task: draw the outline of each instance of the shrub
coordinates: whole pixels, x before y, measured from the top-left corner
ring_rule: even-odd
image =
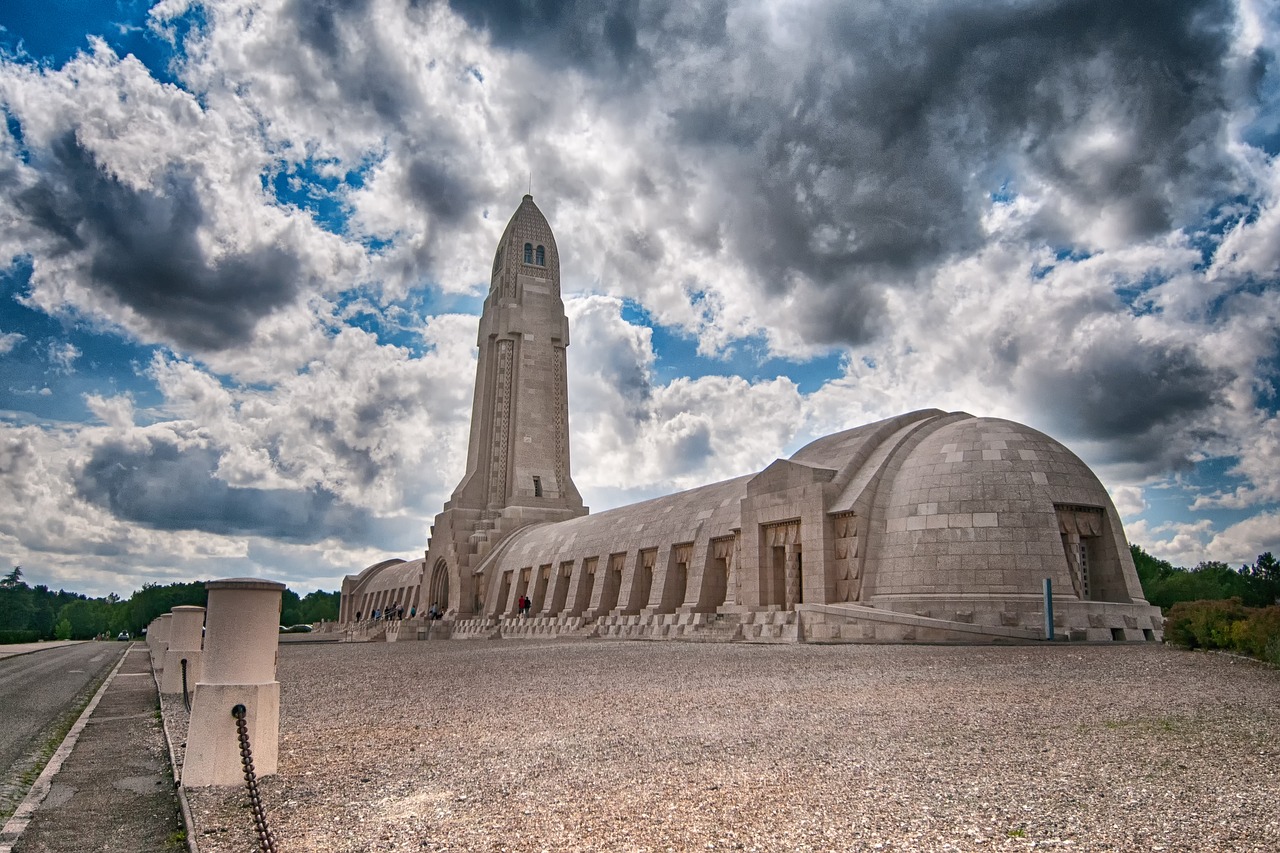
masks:
[[[1233,648],[1246,654],[1263,659],[1267,659],[1268,647],[1280,642],[1280,605],[1266,608],[1252,609],[1247,619],[1234,625],[1232,631]]]
[[[1264,652],[1263,659],[1276,666],[1280,666],[1280,636],[1277,636],[1268,643]]]
[[[11,644],[37,642],[40,638],[40,633],[35,630],[17,630],[7,629],[5,630],[0,630],[0,644]]]
[[[1190,648],[1227,648],[1231,647],[1232,624],[1247,617],[1240,597],[1222,600],[1179,602],[1172,607],[1166,620],[1165,637],[1170,642]]]
[[[1244,607],[1239,598],[1220,601],[1179,602],[1171,609],[1165,623],[1165,638],[1168,642],[1190,648],[1225,649],[1280,665],[1280,606],[1258,607]]]

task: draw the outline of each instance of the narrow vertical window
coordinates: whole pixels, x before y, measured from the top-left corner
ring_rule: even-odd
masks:
[[[532,244],[526,243],[524,246],[524,263],[529,264],[533,263],[533,251]]]
[[[533,476],[534,497],[543,497],[542,484],[540,476]]]
[[[544,246],[540,245],[536,247],[536,264],[540,266],[545,266],[545,250]]]

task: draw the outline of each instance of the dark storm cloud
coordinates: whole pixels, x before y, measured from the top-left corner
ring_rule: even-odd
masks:
[[[293,21],[298,38],[324,72],[324,79],[340,88],[350,103],[370,105],[381,119],[404,130],[403,119],[412,102],[411,90],[399,74],[389,52],[371,47],[364,37],[372,5],[366,0],[290,0],[281,11],[282,17]]]
[[[192,176],[175,168],[155,190],[135,190],[103,171],[70,132],[33,158],[41,173],[37,182],[14,193],[15,207],[28,223],[52,239],[55,254],[87,250],[91,279],[180,345],[218,351],[247,341],[259,319],[294,299],[299,283],[299,260],[281,248],[266,246],[230,254],[212,263],[197,241],[197,229],[205,222],[206,212]]]
[[[812,333],[823,342],[863,343],[875,328],[865,313],[878,311],[879,295],[865,291],[920,282],[933,267],[986,241],[982,219],[993,192],[1036,192],[1045,203],[1029,237],[1056,245],[1074,245],[1105,217],[1117,242],[1144,239],[1188,223],[1236,180],[1225,146],[1229,110],[1250,94],[1261,56],[1236,68],[1229,54],[1234,12],[1228,0],[1048,0],[1014,3],[829,3],[796,16],[710,3],[686,7],[452,0],[451,6],[505,49],[530,53],[553,70],[569,64],[591,74],[601,109],[623,115],[629,103],[642,118],[655,106],[671,120],[666,131],[681,153],[673,162],[696,165],[733,200],[721,212],[724,247],[749,263],[770,290],[786,293],[802,279],[834,294],[813,317]],[[612,40],[606,33],[609,16],[625,18],[636,35]],[[650,101],[654,88],[631,89],[640,77],[660,81],[661,99]],[[679,167],[669,167],[665,183],[679,183]]]
[[[847,340],[871,340],[885,327],[885,306],[882,291],[850,275],[843,283],[834,281],[835,286],[820,291],[797,307],[809,341],[813,343],[835,345]]]
[[[1012,177],[1015,193],[1019,176],[1050,183],[1049,212],[1060,197],[1084,211],[1087,224],[1048,215],[1041,224],[1044,238],[1069,242],[1105,210],[1125,239],[1143,239],[1173,227],[1232,177],[1222,145],[1233,81],[1225,62],[1232,11],[1226,2],[1068,0],[1015,6],[836,4],[812,31],[813,51],[796,59],[809,67],[790,91],[770,91],[767,80],[747,97],[736,100],[704,86],[701,98],[674,114],[688,142],[741,149],[755,139],[754,201],[732,218],[737,245],[772,282],[784,282],[793,270],[829,287],[844,288],[857,281],[895,279],[980,244],[988,195]],[[1096,151],[1081,153],[1085,138],[1097,130],[1115,134]],[[845,332],[856,341],[864,330],[855,321]]]
[[[344,504],[331,492],[320,488],[301,491],[236,487],[218,479],[215,473],[220,457],[215,449],[182,447],[153,437],[144,448],[110,441],[95,448],[91,457],[75,474],[75,487],[82,498],[104,508],[120,519],[163,530],[193,530],[222,535],[252,535],[298,543],[311,543],[333,536],[351,544],[370,544],[386,536],[386,526],[363,509]]]
[[[293,22],[301,43],[307,50],[307,69],[292,69],[299,79],[306,79],[320,68],[319,84],[337,86],[346,102],[358,107],[370,106],[382,122],[395,129],[410,143],[403,155],[407,162],[407,189],[423,209],[436,218],[453,225],[481,209],[480,194],[471,175],[472,165],[458,160],[453,153],[467,148],[466,142],[455,133],[448,122],[423,117],[417,81],[406,78],[404,58],[391,46],[378,44],[379,35],[371,14],[369,0],[291,0],[282,11],[282,16]],[[426,3],[411,3],[415,8]]]
[[[643,56],[637,40],[639,0],[481,0],[451,0],[450,6],[473,27],[487,30],[495,44],[505,48],[537,53],[550,63],[557,65],[567,64],[600,70],[607,68],[627,69]]]
[[[665,448],[664,453],[670,461],[673,470],[681,472],[700,470],[712,456],[713,450],[710,424],[698,423],[692,431],[673,436]]]
[[[1152,470],[1187,467],[1189,453],[1209,437],[1192,426],[1206,422],[1206,414],[1225,405],[1221,391],[1235,378],[1226,371],[1208,367],[1189,346],[1146,343],[1102,336],[1088,342],[1086,350],[1074,353],[1069,361],[1026,368],[1018,380],[1065,437],[1084,437],[1107,442],[1110,460],[1152,465]]]
[[[408,171],[407,185],[413,197],[420,202],[427,211],[448,223],[458,223],[471,212],[477,209],[477,196],[474,189],[458,169],[451,170],[442,163],[420,154],[411,161]]]

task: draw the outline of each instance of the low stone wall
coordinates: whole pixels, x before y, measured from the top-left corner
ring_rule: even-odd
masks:
[[[873,606],[860,604],[799,605],[793,610],[774,609],[740,613],[612,614],[596,618],[579,616],[482,617],[434,622],[419,619],[388,623],[363,623],[349,631],[351,641],[389,641],[441,639],[538,639],[596,638],[618,640],[670,640],[692,642],[801,643],[931,643],[976,644],[1043,642],[1043,599],[1028,597],[1006,600],[945,598],[884,601]],[[1055,640],[1078,642],[1160,642],[1163,637],[1163,618],[1158,607],[1143,605],[1055,600]]]
[[[957,643],[970,644],[1044,641],[1042,600],[1030,599],[995,601],[935,600],[895,601],[873,607],[864,605],[797,605],[803,624],[804,640],[813,642],[918,643]],[[1102,602],[1054,601],[1055,640],[1079,642],[1160,642],[1163,637],[1163,617],[1158,607]]]

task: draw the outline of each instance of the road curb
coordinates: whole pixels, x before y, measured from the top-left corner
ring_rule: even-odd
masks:
[[[180,772],[173,743],[173,737],[170,731],[167,715],[163,711],[163,696],[160,692],[159,678],[153,665],[151,669],[151,673],[156,684],[157,694],[160,698],[162,729],[173,775],[175,788],[182,818],[186,831],[186,844],[188,853],[199,853],[195,830],[194,821],[184,789],[181,784]],[[1,849],[0,853],[6,853]]]
[[[0,853],[10,853],[26,828],[32,817],[49,792],[52,781],[73,749],[92,714],[119,671],[132,647],[132,643],[124,652],[74,724],[22,801],[0,832]]]

